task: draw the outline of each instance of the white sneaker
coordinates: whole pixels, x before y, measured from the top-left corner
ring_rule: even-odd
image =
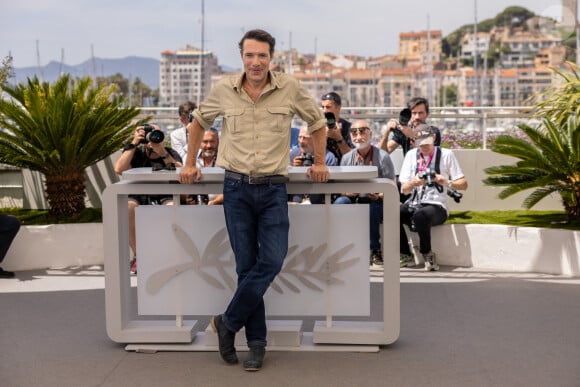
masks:
[[[425,262],[425,271],[437,271],[439,270],[439,266],[437,263],[436,253],[430,252],[428,253],[423,255]]]

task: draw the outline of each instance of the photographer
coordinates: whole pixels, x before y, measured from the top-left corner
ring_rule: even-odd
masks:
[[[455,190],[467,190],[467,181],[452,150],[444,149],[434,146],[436,135],[433,128],[425,124],[420,124],[413,129],[412,137],[416,147],[408,152],[404,159],[399,178],[401,185],[401,192],[410,196],[400,207],[400,267],[410,267],[415,265],[403,224],[407,224],[410,228],[418,233],[420,241],[420,252],[425,259],[425,271],[435,271],[439,269],[437,262],[436,254],[431,250],[431,227],[442,224],[447,220],[448,214],[447,198],[449,189],[451,189],[450,194],[461,197]]]
[[[394,181],[395,173],[393,164],[388,153],[376,147],[371,144],[372,132],[367,122],[363,120],[353,122],[350,131],[351,138],[356,148],[343,156],[340,165],[343,166],[370,165],[377,166],[378,170],[378,177],[390,179]],[[383,193],[345,193],[334,201],[334,204],[369,204],[370,264],[379,268],[383,266],[383,257],[380,238],[380,225],[383,220]]]
[[[335,92],[330,92],[325,94],[321,98],[321,104],[322,110],[325,115],[327,122],[326,130],[327,138],[327,150],[333,153],[339,164],[343,155],[350,151],[354,146],[351,140],[349,133],[351,125],[349,121],[340,118],[341,105],[342,103],[340,95]]]
[[[115,164],[115,171],[119,176],[125,171],[132,168],[151,167],[153,171],[160,170],[174,169],[182,166],[182,159],[176,151],[169,147],[164,146],[165,136],[163,131],[156,125],[145,124],[136,128],[132,141],[124,146],[123,152]],[[136,248],[135,225],[135,208],[140,205],[160,204],[165,205],[173,205],[173,195],[129,195],[128,207],[129,211],[129,223],[130,245],[132,251],[131,268],[131,273],[136,273]]]
[[[290,150],[290,166],[298,167],[303,166],[311,166],[314,161],[313,150],[314,152],[314,145],[310,134],[306,125],[300,128],[298,139],[298,145]],[[324,194],[307,195],[305,194],[298,194],[290,196],[290,202],[302,204],[324,204]],[[338,164],[337,160],[333,153],[327,149],[326,151],[325,162],[327,166],[334,166]]]
[[[187,101],[178,106],[178,111],[179,119],[182,126],[174,130],[170,134],[171,147],[180,155],[183,161],[187,155],[188,145],[187,147],[188,137],[187,130],[186,128],[190,121],[189,120],[190,114],[198,107],[195,103],[191,101]]]
[[[414,147],[413,138],[413,128],[421,124],[425,124],[429,114],[429,104],[427,99],[420,97],[414,97],[407,102],[407,107],[400,112],[398,121],[391,119],[387,124],[387,128],[379,143],[378,147],[386,151],[390,154],[400,146],[404,157],[408,151]],[[440,146],[441,140],[440,130],[433,126],[432,129],[435,134],[435,146]],[[399,198],[401,203],[405,202],[408,198],[407,195],[401,193]],[[397,175],[397,185],[400,191],[400,182]]]
[[[407,102],[407,107],[400,112],[399,116],[399,120],[391,119],[387,124],[387,128],[379,143],[378,147],[386,151],[390,154],[400,145],[404,156],[414,146],[413,141],[413,128],[421,124],[425,124],[429,114],[429,105],[428,100],[422,97],[414,97]],[[440,130],[433,126],[432,129],[435,134],[435,146],[440,146],[441,140]]]

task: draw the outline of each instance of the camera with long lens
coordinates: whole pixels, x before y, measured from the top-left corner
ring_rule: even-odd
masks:
[[[425,183],[428,187],[432,187],[436,184],[434,180],[436,175],[436,171],[430,168],[427,168],[426,170],[418,174],[419,178],[424,180],[427,182]]]
[[[326,112],[324,113],[326,120],[328,129],[335,129],[336,127],[336,119],[335,115],[331,112]]]
[[[410,109],[406,108],[404,109],[402,109],[399,114],[399,124],[403,126],[407,126],[412,116],[412,113]]]
[[[314,157],[313,155],[309,153],[305,153],[304,155],[300,157],[300,159],[302,162],[302,166],[312,166],[314,161]]]
[[[463,194],[451,188],[448,188],[447,191],[447,195],[452,198],[456,203],[460,203],[461,200],[463,196]]]
[[[149,124],[145,124],[143,125],[143,129],[145,132],[145,138],[140,141],[141,144],[147,144],[148,142],[157,143],[161,143],[164,141],[165,137],[163,131],[157,129],[151,125]]]

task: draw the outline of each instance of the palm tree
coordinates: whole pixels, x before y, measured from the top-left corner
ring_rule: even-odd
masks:
[[[136,107],[123,107],[124,98],[115,96],[115,86],[92,87],[91,77],[72,80],[70,75],[64,75],[51,84],[39,81],[36,77],[18,85],[3,85],[2,88],[9,98],[0,98],[0,129],[0,152],[0,163],[41,172],[45,178],[45,191],[50,209],[49,215],[58,220],[75,218],[85,207],[85,169],[110,155],[121,148],[123,142],[137,125],[142,124],[145,120],[132,123],[140,112]]]
[[[541,95],[542,102],[537,103],[535,116],[541,118],[541,124],[537,127],[518,125],[528,139],[515,138],[505,135],[497,137],[492,148],[494,152],[520,159],[514,165],[503,165],[486,168],[485,172],[489,175],[484,181],[486,185],[507,187],[498,194],[503,199],[522,191],[534,189],[523,201],[524,208],[530,209],[542,199],[555,192],[559,193],[569,221],[580,220],[580,127],[579,114],[580,80],[577,67],[572,65],[572,75],[555,70],[565,81]]]

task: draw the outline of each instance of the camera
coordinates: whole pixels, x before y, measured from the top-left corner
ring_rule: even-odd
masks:
[[[463,196],[463,194],[451,188],[448,188],[447,191],[447,195],[452,198],[456,203],[460,203],[461,200]]]
[[[407,126],[412,116],[411,110],[407,108],[404,108],[399,114],[399,124],[403,126]]]
[[[302,162],[302,166],[312,166],[314,161],[314,157],[313,155],[309,153],[305,153],[300,159]]]
[[[335,115],[331,112],[326,112],[324,113],[327,123],[327,127],[330,129],[335,129],[336,127],[336,119]]]
[[[435,170],[431,169],[432,168],[427,168],[426,170],[418,174],[419,179],[427,180],[425,184],[429,187],[431,187],[435,185],[435,181],[434,181],[436,173]]]
[[[145,139],[141,139],[140,143],[142,144],[146,144],[149,142],[157,143],[161,143],[165,140],[165,136],[163,132],[164,131],[158,130],[156,128],[149,124],[145,124],[144,123],[143,128],[145,132]]]

